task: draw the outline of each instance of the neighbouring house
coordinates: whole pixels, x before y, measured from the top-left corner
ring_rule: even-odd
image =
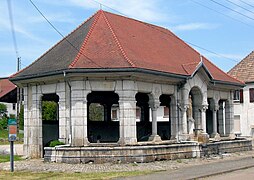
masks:
[[[64,147],[44,149],[50,158],[59,158],[59,162],[87,162],[74,158],[95,158],[104,157],[109,159],[126,158],[128,153],[132,159],[140,155],[143,160],[147,158],[156,159],[155,153],[160,153],[157,149],[149,155],[143,155],[140,149],[146,143],[164,143],[163,149],[168,142],[183,142],[172,147],[176,148],[172,157],[191,157],[199,152],[199,148],[189,150],[187,155],[183,156],[180,148],[194,147],[193,142],[206,141],[210,138],[218,140],[222,138],[235,139],[234,128],[233,93],[236,89],[242,88],[245,84],[225,73],[179,38],[167,29],[126,17],[100,10],[45,53],[29,66],[11,77],[11,81],[24,89],[24,153],[30,157],[44,157],[43,149],[49,139],[48,134],[65,143]],[[51,127],[42,118],[42,105],[43,101],[53,101],[57,103],[57,118]],[[106,145],[117,146],[112,149],[104,149]],[[122,153],[114,154],[117,150],[122,148]],[[168,159],[167,154],[161,158]],[[146,149],[153,148],[158,146],[150,146]],[[193,144],[185,144],[189,141]],[[97,149],[93,147],[102,146]]]
[[[16,116],[17,112],[17,93],[17,89],[16,85],[9,81],[8,78],[0,78],[0,103],[5,104],[7,107],[7,115],[10,116],[8,115],[12,114]]]
[[[234,96],[234,114],[235,128],[235,132],[240,134],[243,136],[249,136],[253,137],[254,133],[254,51],[253,51],[247,56],[228,72],[228,74],[240,80],[246,84],[246,86],[245,87],[235,91]]]

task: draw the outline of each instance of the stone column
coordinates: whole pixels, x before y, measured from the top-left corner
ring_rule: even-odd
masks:
[[[201,118],[202,123],[201,124],[203,131],[203,133],[206,133],[206,110],[208,109],[208,105],[202,105],[201,114],[201,116],[202,120]]]
[[[180,132],[179,136],[179,140],[183,140],[183,141],[188,139],[189,137],[187,130],[187,111],[188,105],[183,105],[179,107],[181,112],[181,120],[179,126],[179,132]]]
[[[63,83],[64,84],[60,84],[60,87],[57,93],[57,94],[59,97],[58,109],[59,125],[59,141],[64,142],[62,143],[68,144],[68,132],[67,117],[66,110],[67,112],[66,103],[66,97],[65,84]]]
[[[230,137],[230,139],[235,139],[234,126],[234,117],[233,104],[233,100],[229,99],[231,100],[227,100],[225,106],[225,115],[226,135]]]
[[[225,135],[225,133],[224,128],[225,130],[224,125],[225,127],[224,120],[224,103],[222,102],[219,103],[218,116],[218,131],[220,135]]]
[[[117,92],[119,96],[119,115],[120,115],[119,119],[120,131],[120,137],[118,143],[123,145],[130,144],[135,144],[137,143],[136,132],[136,101],[135,97],[136,91],[126,90],[121,90]]]
[[[170,108],[170,112],[171,126],[171,138],[170,138],[171,140],[176,139],[177,133],[179,133],[175,131],[177,131],[177,106],[176,98],[175,98],[171,96]]]
[[[218,104],[214,105],[214,106],[212,110],[213,110],[213,130],[212,137],[216,139],[216,140],[220,140],[220,136],[217,129],[217,113],[219,109],[219,105]]]
[[[25,112],[25,130],[28,130],[28,132],[25,132],[25,136],[24,138],[26,139],[24,143],[26,152],[28,156],[28,157],[35,158],[40,158],[43,156],[43,152],[42,131],[42,125],[41,104],[41,97],[42,95],[37,85],[35,85],[31,87],[28,87],[28,91],[24,93],[28,95],[26,96],[27,100],[27,104],[25,104],[26,109]]]
[[[160,104],[160,103],[159,99],[157,99],[155,100],[149,101],[149,105],[152,111],[152,134],[149,138],[149,141],[161,141],[161,137],[157,134],[157,109],[159,108]]]
[[[71,141],[71,146],[84,146],[89,144],[88,140],[87,131],[87,101],[86,97],[91,92],[89,91],[84,90],[83,81],[75,81],[70,84],[72,84],[71,95],[71,124],[72,128]]]

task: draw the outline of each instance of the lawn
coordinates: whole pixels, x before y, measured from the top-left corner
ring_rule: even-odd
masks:
[[[0,145],[9,144],[8,139],[8,130],[6,130],[0,129]],[[21,133],[23,134],[19,133],[18,136],[19,139],[23,139],[24,135],[25,134]],[[19,141],[15,141],[14,143],[21,144],[24,142],[21,140],[17,140]]]
[[[141,171],[121,172],[115,172],[95,173],[71,173],[51,172],[13,172],[13,173],[5,171],[0,171],[0,179],[13,179],[11,180],[20,179],[67,179],[75,179],[98,180],[103,180],[122,177],[136,176],[140,175],[144,175],[153,173],[153,171]]]
[[[10,156],[8,155],[0,155],[0,163],[6,162],[10,161]],[[22,158],[20,156],[14,155],[14,161],[22,160]]]

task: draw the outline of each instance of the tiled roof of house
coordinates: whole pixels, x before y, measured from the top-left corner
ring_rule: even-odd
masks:
[[[254,82],[254,51],[253,51],[241,61],[234,67],[228,72],[228,74],[244,82]]]
[[[28,67],[13,76],[15,78],[42,75],[46,73],[74,69],[98,69],[137,68],[157,71],[165,73],[187,76],[191,76],[198,66],[202,59],[204,64],[207,68],[214,80],[239,84],[243,83],[229,76],[205,58],[200,57],[200,54],[167,29],[125,17],[100,10],[71,33],[44,54]]]
[[[9,78],[1,78],[0,81],[0,99],[6,95],[7,94],[14,90],[16,87],[16,85],[15,85],[11,82],[7,79]]]

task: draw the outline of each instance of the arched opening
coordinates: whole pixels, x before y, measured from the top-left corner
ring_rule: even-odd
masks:
[[[206,111],[206,132],[209,134],[210,138],[212,134],[214,129],[213,124],[213,113],[215,106],[214,100],[211,98],[209,98],[208,100],[209,106],[208,104],[208,109]],[[217,117],[217,114],[216,115]]]
[[[188,100],[189,106],[187,110],[187,120],[188,124],[187,125],[189,134],[193,134],[195,129],[198,130],[198,129],[202,129],[201,124],[201,113],[200,109],[202,108],[202,99],[203,99],[201,91],[198,87],[193,87],[190,92]]]
[[[42,136],[43,148],[49,146],[51,141],[54,141],[59,139],[59,104],[58,106],[59,101],[59,97],[57,94],[53,93],[51,94],[44,94],[41,99],[41,107],[42,127]],[[43,150],[43,154],[44,156],[44,152]]]
[[[149,110],[149,106],[148,101],[149,103],[149,98],[148,94],[138,92],[135,97],[137,102],[136,105],[136,118],[137,136],[137,141],[147,141],[152,133],[152,124],[150,120]]]
[[[88,117],[87,125],[88,131],[88,139],[90,143],[94,143],[117,142],[119,139],[119,105],[118,100],[119,102],[119,97],[116,93],[109,91],[94,91],[87,95],[88,111],[87,115]]]
[[[170,109],[171,100],[170,95],[167,95],[163,94],[159,97],[160,101],[160,106],[157,111],[157,120],[158,134],[161,138],[163,140],[169,140],[171,137],[171,107]]]

